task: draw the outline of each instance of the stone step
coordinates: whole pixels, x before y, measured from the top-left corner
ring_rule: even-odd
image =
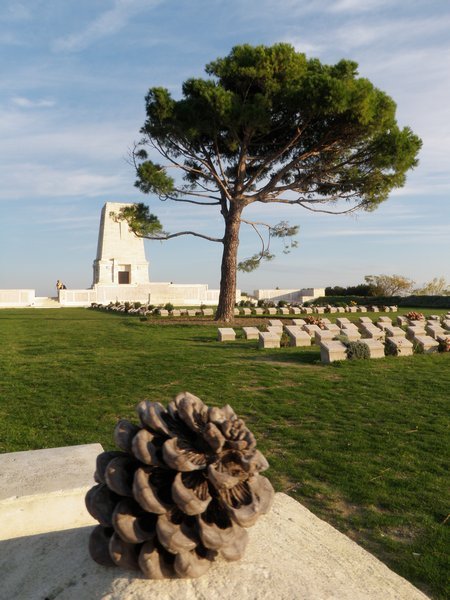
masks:
[[[283,494],[276,494],[273,509],[249,529],[249,543],[244,556],[240,561],[228,563],[219,558],[206,574],[197,579],[145,580],[138,573],[116,568],[101,567],[90,558],[88,551],[88,540],[91,526],[9,540],[0,543],[0,571],[2,575],[1,598],[31,600],[57,597],[66,600],[102,598],[126,600],[165,600],[172,599],[195,600],[203,599],[248,600],[428,600],[425,595],[351,540],[317,517],[296,501]]]
[[[36,297],[35,299],[34,308],[61,308],[61,305],[56,297]]]
[[[85,494],[94,484],[93,474],[95,470],[96,456],[103,451],[101,444],[90,444],[77,446],[0,454],[0,540],[32,535],[46,532],[57,531],[96,523],[86,511],[84,500]]]

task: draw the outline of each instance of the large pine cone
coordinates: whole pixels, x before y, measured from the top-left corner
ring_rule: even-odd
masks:
[[[185,391],[169,403],[167,410],[158,402],[144,401],[137,406],[141,426],[122,419],[115,428],[114,441],[121,451],[102,452],[97,458],[95,477],[97,484],[85,495],[88,512],[100,523],[91,533],[89,548],[92,558],[102,565],[141,570],[145,577],[156,579],[168,577],[196,577],[202,575],[218,555],[230,561],[241,559],[247,543],[247,528],[253,525],[259,516],[269,510],[275,493],[268,479],[258,474],[269,467],[266,459],[257,449],[254,436],[228,405],[221,409],[207,406],[198,398]]]

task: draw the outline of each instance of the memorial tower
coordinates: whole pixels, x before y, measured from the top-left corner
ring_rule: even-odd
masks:
[[[129,285],[133,286],[149,284],[149,277],[148,270],[149,264],[145,257],[144,240],[136,236],[130,229],[126,221],[119,221],[115,217],[123,207],[132,205],[121,203],[107,202],[102,209],[96,258],[93,264],[93,286],[111,285],[124,286]]]

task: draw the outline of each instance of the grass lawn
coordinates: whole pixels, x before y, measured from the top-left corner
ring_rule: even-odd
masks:
[[[347,362],[321,365],[318,347],[258,351],[256,342],[241,339],[223,344],[216,341],[217,326],[211,323],[173,324],[157,318],[143,323],[138,318],[81,309],[0,310],[0,452],[99,442],[106,448],[112,448],[112,432],[117,418],[135,419],[134,406],[145,397],[167,403],[178,391],[189,390],[210,405],[230,404],[246,420],[272,467],[267,473],[277,490],[286,492],[352,538],[434,598],[448,598],[449,514],[449,421],[450,353]],[[447,312],[433,309],[425,314]]]

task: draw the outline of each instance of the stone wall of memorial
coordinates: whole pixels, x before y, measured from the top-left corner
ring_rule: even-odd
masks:
[[[0,291],[0,307],[22,307],[33,306],[35,302],[35,289],[4,289]]]

